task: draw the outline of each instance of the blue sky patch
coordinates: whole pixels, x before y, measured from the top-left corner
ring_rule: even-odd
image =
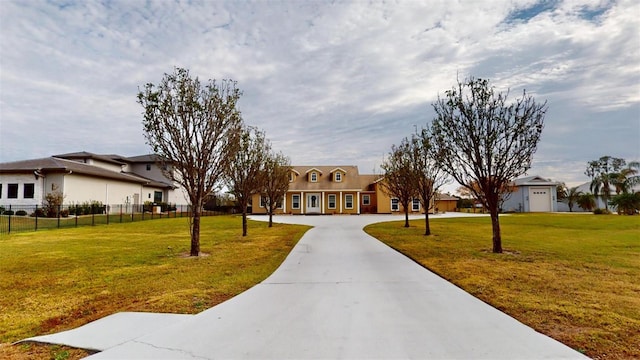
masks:
[[[506,17],[505,22],[508,23],[527,22],[542,13],[545,12],[554,10],[558,6],[559,1],[555,0],[542,0],[531,6],[527,8],[519,9],[513,11]]]

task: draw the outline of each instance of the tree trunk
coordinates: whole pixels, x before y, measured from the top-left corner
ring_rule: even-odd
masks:
[[[193,212],[192,224],[191,235],[191,245],[190,256],[199,256],[200,252],[200,227],[201,211],[199,207],[194,207]]]
[[[247,236],[247,215],[246,210],[242,212],[242,236]]]
[[[269,222],[268,226],[270,229],[273,225],[272,219],[273,213],[273,211],[271,210],[269,210]]]
[[[410,227],[409,224],[409,212],[407,207],[405,207],[405,223],[404,227],[406,228]]]
[[[430,227],[429,219],[428,208],[425,212],[425,233],[424,235],[426,236],[431,234]]]
[[[489,209],[491,216],[493,235],[493,253],[502,253],[501,234],[499,221],[498,214],[498,206],[491,206],[491,208]]]

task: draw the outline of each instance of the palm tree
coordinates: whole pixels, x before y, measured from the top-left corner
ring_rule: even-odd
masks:
[[[572,212],[573,205],[577,203],[579,199],[583,194],[582,192],[578,190],[578,187],[574,187],[567,189],[567,190],[565,194],[564,201],[566,201],[569,208],[570,212]]]
[[[625,178],[624,183],[624,187],[628,193],[632,188],[640,183],[640,161],[633,161],[627,164],[627,168],[623,169],[621,173]]]
[[[585,171],[585,175],[591,177],[592,181],[590,187],[590,189],[595,196],[602,195],[605,204],[605,208],[608,212],[608,204],[611,194],[611,189],[610,185],[618,182],[616,174],[622,170],[626,163],[624,159],[607,156],[600,157],[600,159],[588,162],[588,165]]]
[[[608,206],[609,200],[611,196],[611,180],[612,176],[611,174],[603,173],[593,179],[590,185],[590,190],[596,195],[601,195],[605,205],[605,208],[608,212]]]
[[[596,204],[595,201],[595,197],[593,194],[589,193],[584,194],[583,192],[578,198],[576,202],[577,202],[578,206],[587,211],[591,211],[595,208]]]

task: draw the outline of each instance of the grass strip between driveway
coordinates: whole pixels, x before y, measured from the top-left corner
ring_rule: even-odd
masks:
[[[491,223],[489,218],[460,218],[440,219],[432,217],[431,236],[424,236],[424,220],[412,220],[410,229],[402,227],[403,222],[384,223],[367,226],[365,231],[473,295],[540,332],[548,335],[593,358],[600,359],[621,359],[640,358],[640,219],[636,216],[565,214],[518,214],[500,217],[505,253],[491,254]]]
[[[23,338],[71,329],[111,314],[123,311],[137,311],[194,314],[218,304],[246,290],[268,277],[282,262],[309,227],[305,226],[276,224],[270,229],[265,222],[250,221],[248,237],[241,237],[241,217],[237,216],[202,217],[201,234],[201,252],[205,255],[197,258],[188,257],[190,242],[188,218],[179,218],[102,226],[20,233],[0,237],[0,354],[0,358],[76,358],[87,354],[70,349],[37,347],[29,344],[13,346],[7,344]]]

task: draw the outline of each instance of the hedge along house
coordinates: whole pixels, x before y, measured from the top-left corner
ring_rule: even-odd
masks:
[[[100,155],[84,152],[57,155],[47,158],[10,162],[0,164],[0,205],[5,207],[12,206],[41,206],[46,194],[59,190],[64,196],[64,204],[73,204],[94,201],[99,201],[106,205],[142,205],[145,201],[156,202],[169,202],[175,204],[186,204],[182,191],[163,176],[155,161],[155,155],[146,155],[130,158],[114,155]]]
[[[289,178],[289,188],[276,213],[301,215],[310,214],[371,214],[400,213],[402,209],[397,200],[390,197],[383,191],[380,182],[385,180],[383,175],[359,174],[357,166],[293,166]],[[252,198],[252,214],[265,214],[267,210],[260,194],[255,194]],[[451,208],[452,200],[454,210],[457,198],[452,198],[447,196],[447,200],[437,204],[442,211]],[[412,207],[412,213],[425,213],[417,201],[418,207]],[[432,212],[434,207],[430,207]]]
[[[513,212],[553,212],[557,211],[557,187],[558,183],[543,178],[539,176],[531,176],[520,178],[513,181],[511,185],[513,190],[508,197],[506,197],[502,205],[502,211]]]

